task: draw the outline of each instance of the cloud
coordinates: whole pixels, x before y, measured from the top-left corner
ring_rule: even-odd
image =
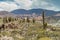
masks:
[[[10,11],[18,8],[18,6],[17,5],[13,3],[1,2],[0,4],[0,8],[2,8],[7,11]]]
[[[60,9],[60,8],[59,8],[53,4],[46,2],[42,2],[40,6],[41,8],[49,10],[59,11]]]
[[[0,11],[3,11],[5,9],[1,8],[0,7]]]
[[[32,8],[40,8],[50,10],[59,11],[60,9],[60,8],[59,8],[55,5],[53,3],[49,2],[46,0],[37,0],[39,1],[36,0],[34,1],[33,2]]]
[[[4,1],[6,2],[7,1],[13,2],[15,0],[0,0],[1,1],[5,2]]]
[[[45,2],[43,2],[41,6],[42,8],[50,10],[59,11],[60,9],[58,7],[51,3]]]
[[[7,11],[11,11],[17,9],[27,9],[40,8],[49,10],[60,11],[60,7],[59,9],[53,2],[52,4],[50,0],[50,2],[46,0],[4,0],[0,2],[0,8],[2,8]]]
[[[22,9],[29,9],[31,7],[32,3],[32,1],[30,0],[15,0],[16,3],[19,4]]]

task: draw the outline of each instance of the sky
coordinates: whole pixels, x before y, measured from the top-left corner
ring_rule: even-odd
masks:
[[[60,11],[60,0],[0,0],[0,12],[1,10],[10,11],[18,9],[24,9],[28,10],[31,9],[35,9],[39,8],[44,9],[56,11]]]

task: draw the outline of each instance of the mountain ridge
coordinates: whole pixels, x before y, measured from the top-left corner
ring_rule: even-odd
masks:
[[[60,11],[55,11],[42,9],[32,9],[28,10],[22,9],[17,9],[10,12],[6,11],[0,11],[0,15],[7,15],[5,14],[10,15],[21,15],[28,14],[29,15],[30,14],[31,15],[35,13],[36,15],[40,16],[44,10],[46,16],[60,16]]]
[[[35,14],[39,15],[44,11],[45,11],[45,15],[48,16],[52,16],[57,14],[58,12],[58,11],[47,10],[43,9],[32,9],[28,10],[22,9],[17,9],[12,11],[11,12],[11,13],[20,14],[31,14],[35,13]],[[59,12],[59,13],[60,13],[60,12]]]

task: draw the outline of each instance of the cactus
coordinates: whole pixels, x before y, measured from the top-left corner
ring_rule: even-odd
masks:
[[[4,17],[3,19],[3,23],[8,23],[7,17]]]
[[[25,19],[23,19],[22,22],[25,22]]]
[[[33,18],[32,22],[35,23],[35,19]]]
[[[28,17],[27,16],[27,21],[29,24],[30,21]]]
[[[13,21],[11,19],[13,18],[9,17],[8,20],[9,22]]]
[[[43,28],[44,30],[47,26],[47,23],[45,23],[45,19],[44,10],[42,14],[43,22]]]

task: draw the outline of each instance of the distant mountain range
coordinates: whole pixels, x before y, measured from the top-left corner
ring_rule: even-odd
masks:
[[[6,16],[11,17],[9,16],[14,17],[17,16],[13,13],[6,11],[0,11],[0,17],[5,17]]]
[[[55,11],[42,9],[32,9],[28,10],[22,9],[18,9],[11,11],[11,13],[20,14],[33,14],[34,13],[38,15],[42,14],[43,11],[45,11],[45,15],[48,16],[52,16],[60,13],[60,11]]]
[[[39,16],[40,15],[41,15],[44,10],[46,16],[60,16],[60,11],[55,11],[42,9],[32,9],[28,10],[22,9],[17,9],[10,12],[6,11],[0,11],[0,15],[3,15],[8,16],[6,15],[11,16],[12,16],[16,15],[14,16],[19,15],[17,16],[25,14],[31,14],[29,16],[33,14],[34,13]]]

